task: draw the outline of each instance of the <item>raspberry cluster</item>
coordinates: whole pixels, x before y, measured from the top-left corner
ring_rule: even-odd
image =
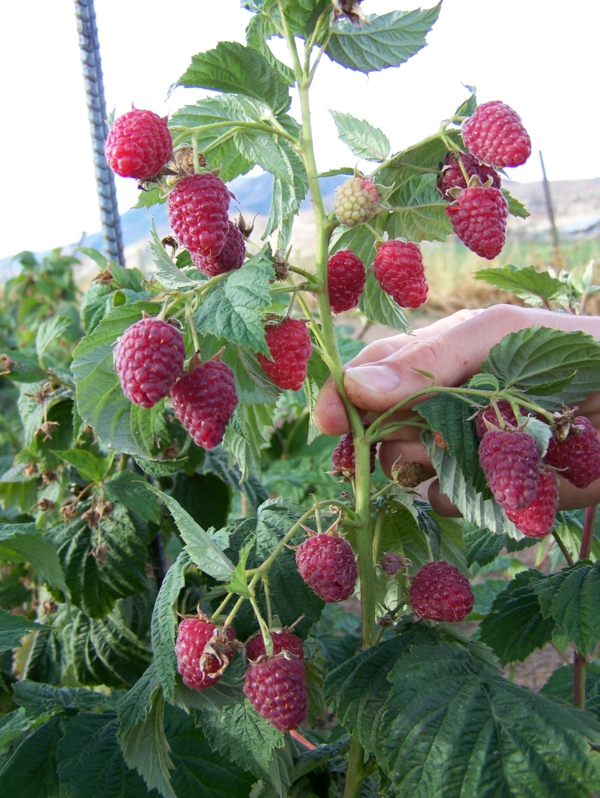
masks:
[[[306,377],[308,360],[312,351],[310,336],[305,323],[297,319],[287,318],[279,323],[266,326],[265,333],[266,342],[272,359],[267,358],[263,353],[258,353],[258,359],[261,367],[274,384],[283,389],[299,390]]]
[[[296,554],[296,561],[299,573],[304,580],[317,595],[326,602],[330,603],[342,601],[350,597],[354,591],[355,583],[358,576],[358,571],[354,553],[349,542],[336,534],[321,533],[311,536],[298,547]]]
[[[377,252],[374,261],[374,276],[380,284],[383,291],[392,297],[396,303],[402,307],[418,308],[425,302],[428,290],[421,251],[416,243],[393,239],[382,243]]]
[[[166,119],[148,110],[134,109],[119,117],[110,128],[105,143],[105,154],[108,165],[117,174],[123,177],[129,177],[144,181],[157,177],[170,159],[172,154],[172,140]]]

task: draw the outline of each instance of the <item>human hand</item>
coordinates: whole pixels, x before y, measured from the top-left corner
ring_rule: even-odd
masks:
[[[383,339],[368,346],[345,367],[344,387],[350,400],[360,409],[367,422],[414,393],[428,387],[432,381],[415,369],[435,374],[436,385],[459,386],[476,373],[492,347],[510,332],[537,325],[568,331],[581,330],[600,340],[600,319],[508,305],[498,305],[484,310],[463,310],[408,335],[403,334]],[[383,470],[389,475],[392,465],[400,456],[404,462],[419,462],[425,466],[428,477],[433,477],[435,472],[419,439],[420,431],[417,427],[406,426],[384,439],[379,448],[379,457]],[[315,410],[315,419],[321,430],[329,435],[342,435],[350,429],[340,396],[331,377],[321,390]],[[600,479],[585,489],[579,489],[562,479],[560,489],[560,509],[580,508],[600,502]],[[428,499],[436,511],[443,515],[459,514],[441,492],[436,479],[429,487]],[[579,405],[579,414],[587,416],[596,428],[600,429],[600,393],[594,393]],[[386,423],[409,419],[412,415],[409,404],[389,418]],[[424,400],[422,395],[415,402]]]

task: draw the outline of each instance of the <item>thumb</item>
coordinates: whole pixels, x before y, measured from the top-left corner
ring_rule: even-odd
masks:
[[[459,386],[476,373],[492,347],[507,334],[532,323],[518,309],[507,306],[496,306],[436,334],[425,338],[415,338],[396,352],[378,361],[346,367],[344,383],[349,399],[361,409],[382,412],[414,393],[432,386],[432,378],[419,372],[426,372],[433,375],[434,384],[442,386]]]

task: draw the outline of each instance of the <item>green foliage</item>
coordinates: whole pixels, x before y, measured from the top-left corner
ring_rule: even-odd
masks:
[[[539,272],[532,266],[518,268],[510,264],[499,268],[481,269],[475,273],[474,277],[503,290],[511,292],[531,305],[540,305],[554,301],[561,303],[567,302],[568,296],[567,287],[565,283],[553,277],[547,272]]]
[[[381,130],[372,126],[364,120],[360,120],[349,114],[332,111],[340,139],[346,143],[355,156],[371,161],[384,161],[389,154],[390,146],[388,139]]]

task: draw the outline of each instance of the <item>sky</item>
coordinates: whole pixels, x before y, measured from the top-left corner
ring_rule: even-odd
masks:
[[[396,152],[432,134],[468,95],[463,84],[477,86],[478,101],[503,100],[520,114],[532,140],[533,153],[526,165],[510,170],[510,179],[525,183],[542,179],[538,151],[542,151],[549,180],[600,178],[600,105],[597,100],[599,0],[572,0],[568,4],[537,0],[444,0],[440,16],[427,38],[428,45],[401,67],[364,76],[323,59],[314,86],[312,105],[318,166],[321,170],[356,165],[356,159],[339,140],[329,109],[351,114],[383,129]],[[0,129],[4,189],[0,218],[0,259],[26,249],[39,251],[76,242],[84,234],[100,230],[88,122],[72,0],[30,0],[0,3],[0,92],[3,122]],[[220,40],[244,41],[244,29],[250,16],[236,0],[95,0],[107,109],[121,115],[134,105],[164,115],[207,95],[207,91],[178,88],[167,100],[168,87],[184,73],[193,54],[214,48]],[[417,8],[407,0],[364,0],[362,7],[367,14]],[[136,182],[116,177],[119,206],[122,214],[136,202]],[[421,7],[434,5],[433,0],[423,0]]]

